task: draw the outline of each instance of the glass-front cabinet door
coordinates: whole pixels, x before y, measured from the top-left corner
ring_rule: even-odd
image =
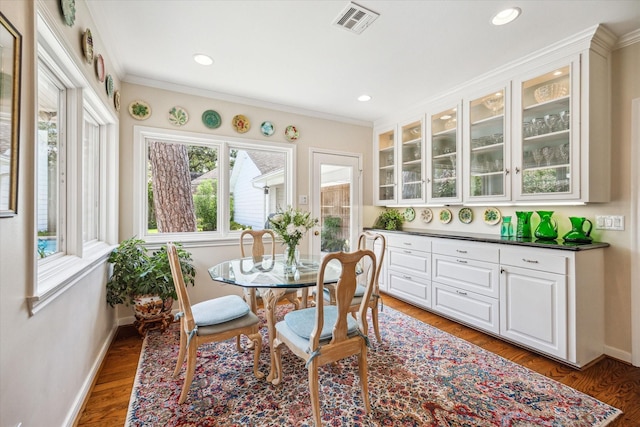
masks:
[[[572,135],[575,130],[575,114],[579,114],[579,108],[574,108],[579,91],[578,78],[573,72],[574,66],[577,71],[577,62],[551,69],[545,73],[516,83],[519,91],[520,101],[518,124],[520,128],[516,134],[516,156],[514,161],[515,171],[516,199],[559,199],[579,197],[578,173],[575,169],[578,163],[575,159],[578,147],[574,144]]]
[[[462,201],[460,174],[461,170],[460,153],[462,139],[460,130],[461,126],[458,113],[462,110],[459,104],[428,116],[427,120],[428,124],[429,152],[429,175],[427,196],[430,203],[446,203]]]
[[[382,129],[376,133],[375,141],[376,143],[375,151],[376,172],[374,180],[376,199],[376,205],[387,205],[397,203],[396,184],[396,126],[390,128]]]
[[[400,157],[401,173],[399,178],[400,186],[400,199],[399,203],[412,202],[420,202],[424,201],[423,176],[424,165],[423,158],[422,129],[422,120],[418,119],[399,126],[399,134],[401,142],[398,154]]]
[[[465,200],[474,201],[486,201],[505,200],[510,197],[509,164],[509,147],[510,141],[508,129],[510,105],[508,92],[506,86],[484,94],[471,100],[465,104],[465,116],[468,120],[468,130],[465,134],[464,177],[466,181],[465,190]]]

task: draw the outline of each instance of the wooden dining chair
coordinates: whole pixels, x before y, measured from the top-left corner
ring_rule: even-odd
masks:
[[[379,329],[378,314],[380,304],[382,298],[379,289],[379,280],[382,269],[384,257],[386,252],[386,238],[382,234],[370,231],[364,231],[359,235],[358,244],[358,249],[371,249],[376,256],[376,265],[369,264],[360,278],[366,283],[367,277],[371,274],[375,275],[374,287],[367,307],[371,308],[371,319],[377,341],[382,342]],[[364,294],[365,288],[362,284],[358,284],[355,294],[350,306],[350,312],[355,315],[358,311]],[[335,305],[335,291],[332,285],[325,286],[324,295],[325,302]]]
[[[180,320],[180,346],[175,370],[173,376],[177,378],[186,357],[187,365],[182,391],[179,398],[180,405],[185,402],[195,373],[197,350],[201,344],[212,342],[218,342],[245,335],[252,341],[252,347],[254,351],[253,364],[254,375],[258,378],[263,378],[264,374],[259,371],[259,361],[262,344],[262,338],[259,332],[259,318],[251,311],[249,306],[238,295],[230,295],[201,302],[192,306],[189,299],[175,245],[168,242],[167,249],[172,275],[178,298],[180,312],[177,316]]]
[[[374,266],[376,264],[375,254],[370,250],[360,250],[350,253],[341,252],[331,253],[325,256],[321,264],[317,279],[316,306],[287,313],[284,320],[276,324],[276,335],[274,345],[277,378],[274,384],[279,384],[282,380],[281,345],[285,345],[296,355],[305,361],[308,372],[310,394],[313,416],[316,426],[321,426],[319,394],[319,367],[328,364],[332,364],[349,356],[358,355],[359,376],[363,401],[367,414],[370,410],[368,387],[367,349],[368,341],[366,334],[368,329],[366,312],[368,307],[368,302],[374,287],[375,275],[371,274],[364,291],[357,318],[350,317],[349,312],[357,285],[357,278],[360,263],[366,256]],[[325,269],[330,262],[340,262],[342,272],[335,287],[336,305],[323,305],[323,294]]]
[[[247,256],[245,253],[245,237],[252,237],[251,254],[255,263],[261,263],[265,254],[265,237],[270,235],[271,245],[270,252],[272,261],[275,257],[275,233],[271,230],[267,229],[261,230],[252,230],[248,229],[241,232],[240,241],[241,255],[243,258]],[[245,299],[250,306],[252,311],[257,314],[257,309],[258,303],[261,298],[259,290],[255,288],[245,288],[244,293]],[[288,289],[280,300],[285,299],[292,303],[297,311],[300,307],[300,302],[298,299],[298,289]]]

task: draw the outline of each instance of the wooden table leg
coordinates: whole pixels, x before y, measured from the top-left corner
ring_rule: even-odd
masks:
[[[276,372],[275,355],[273,344],[276,333],[275,327],[276,319],[276,309],[277,301],[285,294],[285,289],[281,288],[280,289],[272,288],[262,288],[261,293],[263,300],[268,329],[268,339],[270,351],[270,366],[269,373],[267,377],[267,381],[270,382],[279,377]]]

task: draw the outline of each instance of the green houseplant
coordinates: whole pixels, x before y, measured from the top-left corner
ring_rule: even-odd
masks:
[[[404,219],[403,215],[399,211],[395,209],[391,209],[387,208],[379,216],[375,223],[374,228],[389,230],[400,230]]]
[[[112,273],[106,285],[106,300],[112,307],[118,304],[133,305],[137,320],[150,319],[164,316],[163,313],[170,312],[174,300],[177,296],[174,285],[165,245],[150,255],[143,241],[134,237],[121,242],[111,253],[107,261],[113,265]],[[194,284],[195,272],[190,253],[182,248],[180,244],[176,244],[185,284]]]

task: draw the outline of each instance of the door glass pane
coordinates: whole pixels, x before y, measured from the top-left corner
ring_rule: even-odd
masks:
[[[321,169],[320,209],[321,253],[344,251],[350,251],[353,246],[351,239],[352,217],[351,205],[352,201],[352,168],[338,165],[322,164]]]
[[[401,135],[402,143],[400,152],[402,168],[401,185],[402,199],[422,199],[422,128],[421,121],[417,121],[401,127]]]
[[[432,169],[432,198],[453,198],[458,196],[457,191],[457,149],[458,145],[457,124],[457,109],[453,108],[432,116],[431,127],[432,150],[431,155]]]
[[[395,142],[394,131],[392,130],[379,135],[378,146],[378,153],[379,159],[378,163],[379,167],[379,200],[384,201],[393,201],[395,197]]]
[[[504,90],[501,90],[471,101],[469,110],[470,118],[470,135],[471,139],[470,152],[470,161],[471,169],[469,186],[471,197],[494,196],[505,194],[505,187],[504,158],[505,154],[504,133],[504,105],[505,97]]]
[[[521,194],[534,194],[567,193],[571,190],[570,157],[571,150],[570,123],[570,96],[570,67],[566,66],[525,82],[522,85],[523,112],[522,171],[523,172]]]
[[[38,97],[37,164],[37,223],[38,243],[37,248],[39,258],[44,258],[63,251],[60,226],[61,222],[60,202],[64,185],[64,172],[61,161],[63,157],[63,146],[60,140],[61,131],[60,124],[64,122],[60,116],[63,110],[64,92],[64,87],[40,64],[38,71]]]

